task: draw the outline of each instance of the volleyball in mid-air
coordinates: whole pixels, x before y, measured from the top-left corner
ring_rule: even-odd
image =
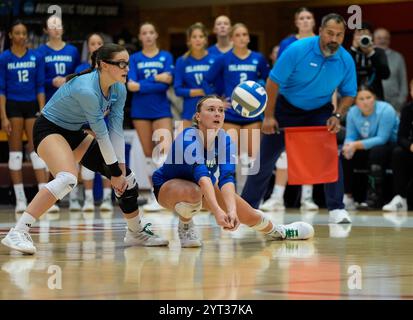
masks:
[[[252,118],[257,116],[261,114],[265,109],[267,102],[268,97],[264,87],[258,83],[254,81],[250,80],[243,82],[236,86],[232,93],[231,99],[231,103],[234,110],[241,115],[247,118]]]

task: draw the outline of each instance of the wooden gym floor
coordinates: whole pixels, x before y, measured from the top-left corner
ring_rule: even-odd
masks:
[[[221,231],[216,225],[212,216],[204,212],[195,217],[195,222],[203,240],[203,248],[180,249],[177,233],[177,217],[169,212],[145,214],[145,221],[153,224],[153,229],[171,241],[168,248],[124,247],[123,242],[125,224],[117,207],[114,215],[71,213],[63,209],[58,216],[49,214],[39,221],[31,231],[39,252],[33,256],[24,256],[11,252],[0,244],[0,299],[205,299],[413,299],[413,219],[406,213],[358,212],[352,215],[354,220],[352,225],[329,225],[327,212],[323,210],[315,214],[289,210],[285,214],[275,213],[269,214],[279,224],[302,220],[315,224],[315,239],[304,241],[279,241],[265,242],[259,235],[244,226],[234,233]],[[0,208],[0,238],[4,236],[15,220],[12,207]]]

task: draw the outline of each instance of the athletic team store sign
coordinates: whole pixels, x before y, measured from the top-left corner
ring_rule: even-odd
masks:
[[[83,4],[63,3],[36,3],[28,1],[23,3],[22,10],[24,14],[29,15],[45,15],[50,14],[48,11],[49,7],[54,6],[60,7],[62,16],[67,15],[95,16],[115,17],[120,15],[121,5],[87,5]]]

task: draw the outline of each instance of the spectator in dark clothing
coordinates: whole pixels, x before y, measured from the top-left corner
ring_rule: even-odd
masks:
[[[384,50],[373,46],[373,35],[372,28],[368,23],[363,23],[360,29],[356,29],[354,32],[352,45],[349,51],[355,61],[357,73],[357,80],[358,86],[365,85],[372,88],[378,100],[384,100],[384,95],[383,91],[382,80],[389,78],[390,72],[386,55]]]

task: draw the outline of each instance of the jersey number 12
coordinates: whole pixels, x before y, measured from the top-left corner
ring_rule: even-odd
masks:
[[[18,74],[19,82],[28,82],[29,80],[28,78],[29,74],[28,70],[18,70]]]

